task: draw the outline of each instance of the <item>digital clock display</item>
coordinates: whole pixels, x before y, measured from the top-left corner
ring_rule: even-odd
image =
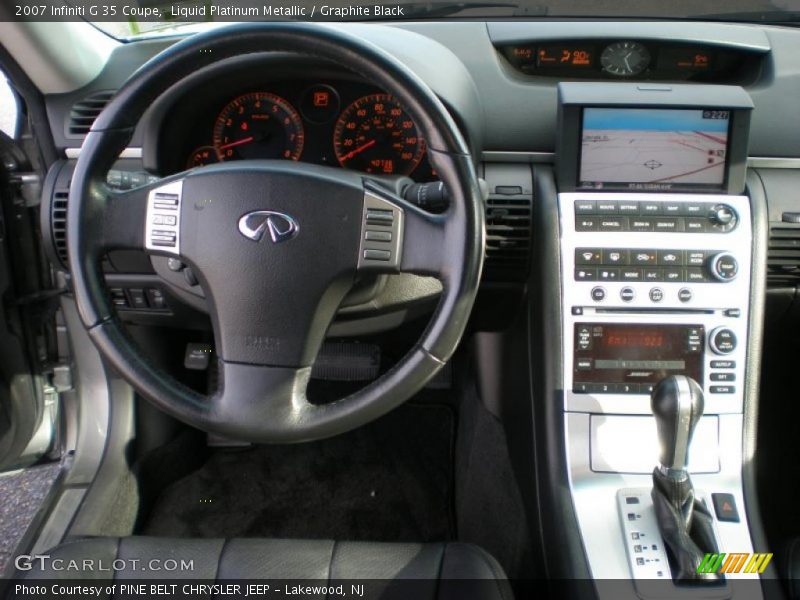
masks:
[[[593,62],[593,52],[591,48],[583,46],[552,45],[539,47],[537,54],[537,66],[546,68],[550,67],[561,68],[582,68],[591,67]]]

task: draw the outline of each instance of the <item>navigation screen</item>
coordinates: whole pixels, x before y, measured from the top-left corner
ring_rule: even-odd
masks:
[[[592,189],[672,189],[684,187],[718,189],[725,183],[726,160],[730,115],[729,110],[613,108],[584,108],[581,146],[580,187]]]

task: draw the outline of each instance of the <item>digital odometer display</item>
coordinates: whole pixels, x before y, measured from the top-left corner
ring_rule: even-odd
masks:
[[[579,178],[578,187],[585,189],[667,190],[677,188],[721,189],[726,179],[730,110],[637,108],[602,108],[588,107],[583,109]]]

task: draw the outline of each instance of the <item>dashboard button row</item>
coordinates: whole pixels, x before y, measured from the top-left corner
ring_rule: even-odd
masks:
[[[576,200],[574,207],[575,215],[611,215],[634,216],[666,216],[701,217],[705,218],[715,209],[716,203],[700,202],[640,201],[618,200]]]
[[[645,269],[634,267],[615,268],[597,267],[577,267],[574,272],[574,281],[625,281],[636,282],[640,281],[676,283],[719,283],[719,280],[710,278],[705,270],[701,268],[649,268]],[[689,301],[690,297],[683,301]]]
[[[701,267],[711,258],[721,253],[716,251],[669,249],[664,250],[632,249],[586,248],[575,248],[575,265],[641,266],[694,266]]]
[[[706,218],[666,217],[643,218],[625,217],[612,217],[588,215],[581,215],[576,218],[575,230],[579,232],[597,231],[602,232],[645,232],[678,233],[682,232],[691,233],[723,233],[720,229]]]
[[[583,394],[587,393],[598,394],[651,394],[654,388],[654,384],[646,383],[642,384],[638,383],[604,383],[582,382],[575,382],[573,385],[573,392]]]

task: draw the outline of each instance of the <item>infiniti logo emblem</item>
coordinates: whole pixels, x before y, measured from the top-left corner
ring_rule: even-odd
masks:
[[[266,231],[268,230],[273,243],[278,243],[286,241],[296,236],[300,227],[293,217],[283,213],[263,210],[250,212],[244,215],[238,220],[238,229],[242,235],[256,242],[260,241]]]

